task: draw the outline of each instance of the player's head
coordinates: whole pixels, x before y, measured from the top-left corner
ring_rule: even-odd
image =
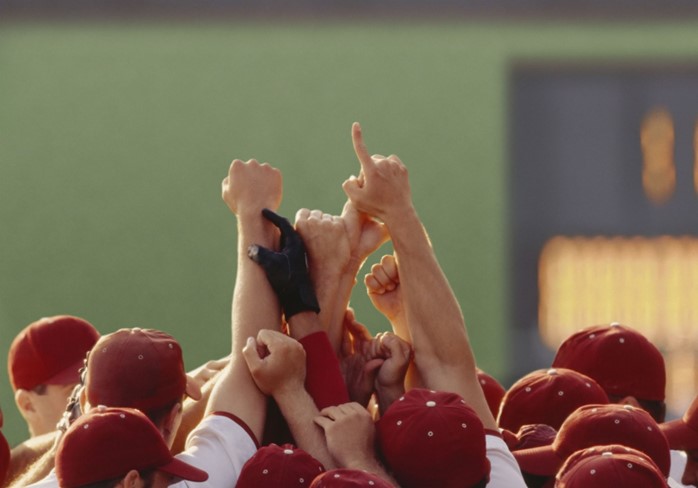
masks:
[[[504,396],[506,391],[502,385],[493,377],[477,367],[477,377],[489,408],[494,418],[497,418],[501,402]]]
[[[361,488],[365,487],[374,488],[393,488],[393,484],[372,473],[356,469],[341,468],[331,470],[321,474],[314,479],[309,488]]]
[[[545,370],[538,370],[528,374],[514,383],[506,393],[502,401],[497,421],[499,427],[516,433],[522,426],[530,424],[546,424],[558,430],[566,418],[579,407],[588,404],[603,404],[608,403],[607,395],[601,387],[592,379],[578,372],[564,368],[552,368]]]
[[[156,488],[167,486],[175,479],[183,479],[198,482],[205,481],[208,477],[207,473],[172,456],[159,431],[143,413],[134,409],[97,407],[75,421],[62,438],[56,453],[56,473],[61,487],[70,488],[89,486],[118,486],[114,484],[122,482],[123,486],[149,486]]]
[[[135,408],[146,414],[161,430],[168,442],[172,441],[180,420],[181,403],[185,394],[195,399],[199,398],[201,393],[195,382],[186,375],[180,344],[171,336],[158,330],[133,328],[120,330],[102,337],[96,344],[88,356],[83,397],[83,411],[97,405]]]
[[[653,461],[643,452],[620,445],[609,445],[594,447],[578,451],[571,455],[557,474],[555,488],[586,488],[590,487],[601,488],[632,487],[637,488],[662,488],[668,486],[664,476]]]
[[[279,487],[292,488],[306,488],[314,478],[325,471],[323,464],[306,452],[289,444],[281,445],[271,444],[261,448],[246,462],[241,471],[236,486],[238,488],[275,488]]]
[[[620,444],[642,451],[653,460],[660,469],[664,476],[668,476],[670,464],[669,446],[659,427],[652,417],[642,409],[627,405],[609,404],[605,405],[587,405],[579,408],[567,418],[560,428],[553,443],[547,446],[518,450],[513,453],[523,472],[541,476],[554,476],[558,470],[571,454],[579,450],[599,445]]]
[[[659,350],[647,338],[632,328],[616,323],[595,326],[584,329],[572,335],[560,345],[553,363],[553,367],[571,369],[591,377],[603,388],[612,403],[629,403],[643,408],[659,423],[664,421],[666,409],[665,402],[665,393],[666,377],[664,360]]]
[[[66,406],[67,400],[74,386],[80,381],[80,371],[87,353],[99,339],[99,333],[89,322],[77,317],[66,315],[61,315],[41,319],[28,325],[16,336],[11,345],[8,356],[8,370],[18,409],[27,422],[32,437],[54,431]]]
[[[458,394],[420,389],[413,389],[392,404],[377,424],[377,439],[381,455],[399,483],[405,488],[431,486],[467,488],[485,486],[489,478],[490,464],[486,456],[486,445],[484,427],[477,415]]]

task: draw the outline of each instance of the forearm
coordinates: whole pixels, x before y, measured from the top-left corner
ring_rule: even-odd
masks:
[[[425,388],[449,391],[460,394],[475,409],[486,428],[496,428],[496,424],[487,405],[477,380],[476,363],[467,334],[461,309],[432,249],[428,236],[415,211],[413,208],[387,223],[391,234],[400,272],[400,280],[405,308],[405,319],[411,335],[414,352],[414,363]]]
[[[402,290],[404,307],[404,323],[409,330],[413,347],[423,359],[433,357],[443,364],[448,365],[464,366],[475,371],[475,364],[468,340],[461,309],[445,276],[438,263],[427,234],[413,207],[388,223],[400,271],[400,285]],[[397,328],[404,328],[401,322],[397,322]]]
[[[319,410],[306,390],[301,387],[286,393],[273,395],[289,427],[297,446],[309,453],[323,464],[326,469],[333,469],[335,465],[334,461],[327,448],[324,433],[320,427],[315,424],[313,419],[319,414]]]
[[[237,274],[233,295],[231,316],[232,328],[231,364],[222,371],[211,395],[206,412],[225,411],[235,414],[244,421],[259,439],[262,439],[266,402],[265,396],[259,391],[250,374],[242,353],[243,348],[249,337],[255,337],[262,328],[275,329],[280,328],[280,308],[276,297],[269,284],[262,268],[248,258],[247,248],[254,243],[273,249],[275,236],[274,228],[262,218],[261,209],[255,209],[238,215]]]

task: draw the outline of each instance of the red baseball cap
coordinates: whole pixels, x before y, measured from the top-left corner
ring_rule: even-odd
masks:
[[[632,396],[638,399],[658,401],[664,401],[665,397],[666,376],[664,360],[659,350],[647,338],[632,328],[616,323],[608,325],[599,325],[584,329],[567,338],[559,347],[552,366],[556,368],[566,368],[574,370],[593,378],[604,390],[607,394],[621,397]]]
[[[558,430],[566,418],[579,407],[588,404],[608,404],[608,397],[602,388],[591,378],[575,371],[564,368],[556,369],[538,370],[528,374],[512,385],[503,398],[497,422],[499,427],[516,432],[523,426],[529,424],[546,424]]]
[[[77,384],[80,380],[79,370],[83,365],[86,354],[99,339],[99,333],[91,324],[83,319],[68,315],[60,315],[41,319],[28,325],[16,336],[11,345],[8,356],[8,369],[11,383],[14,390],[20,389],[31,390],[40,385],[62,385]]]
[[[207,473],[172,456],[160,432],[143,413],[135,409],[97,407],[76,420],[61,439],[56,455],[56,473],[61,487],[70,488],[123,477],[131,470],[139,470],[155,469],[182,479],[198,482],[206,481],[209,477]]]
[[[502,385],[492,376],[477,368],[477,376],[489,408],[494,418],[497,418],[501,401],[504,396],[506,391]]]
[[[654,462],[642,452],[620,445],[611,445],[607,446],[598,446],[578,451],[571,455],[557,474],[555,488],[613,488],[622,487],[645,488],[653,488],[668,487],[667,481]]]
[[[249,488],[307,487],[314,478],[325,471],[323,464],[305,451],[288,444],[282,446],[271,444],[261,448],[246,462],[241,471],[235,488]]]
[[[311,483],[310,488],[360,488],[394,488],[393,484],[374,474],[360,470],[342,468],[328,471],[317,476]],[[288,486],[286,485],[276,485],[279,486]]]
[[[698,397],[696,397],[685,413],[682,418],[660,424],[660,428],[666,437],[671,448],[675,450],[691,450],[698,449]]]
[[[569,456],[579,450],[598,445],[621,444],[644,452],[655,462],[665,476],[669,474],[670,460],[669,444],[654,419],[644,410],[628,405],[609,404],[605,405],[588,405],[580,407],[565,420],[552,444],[547,446],[518,450],[513,453],[522,471],[534,475],[553,476]]]
[[[88,358],[85,385],[86,398],[92,406],[99,405],[134,408],[147,412],[163,407],[182,399],[185,393],[196,400],[202,396],[198,385],[186,374],[180,345],[172,336],[158,330],[133,328],[120,330],[102,337],[95,345]]]
[[[392,471],[396,479],[403,488],[431,486],[462,488],[472,486],[489,476],[490,464],[486,456],[485,432],[481,420],[458,394],[414,388],[392,404],[377,424],[377,439],[379,447],[385,461]]]

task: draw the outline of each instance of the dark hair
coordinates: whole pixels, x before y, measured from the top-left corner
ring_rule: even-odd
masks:
[[[81,486],[80,488],[113,488],[119,484],[122,480],[123,476],[118,478],[114,479],[100,481]],[[139,472],[140,477],[144,480],[144,487],[149,488],[152,486],[154,476],[156,472],[156,469],[147,469]]]
[[[477,483],[471,486],[470,488],[486,488],[486,486],[489,482],[489,476],[486,476]]]
[[[535,475],[528,473],[522,471],[523,478],[527,487],[530,488],[541,488],[545,487],[548,482],[553,477],[549,476]]]
[[[30,390],[32,392],[38,395],[42,395],[46,394],[47,389],[49,385],[44,384],[40,384]]]

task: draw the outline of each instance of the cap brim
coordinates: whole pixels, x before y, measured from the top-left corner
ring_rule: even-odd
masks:
[[[698,449],[698,431],[693,429],[681,419],[671,421],[660,424],[660,429],[667,439],[669,445],[672,450],[687,450]]]
[[[194,400],[200,400],[202,396],[200,383],[192,377],[186,374],[186,382],[185,391],[186,395]]]
[[[83,367],[84,361],[80,360],[43,382],[45,385],[65,385],[76,384],[80,382],[80,369]]]
[[[162,466],[155,468],[158,470],[184,480],[196,482],[202,482],[208,480],[209,476],[207,472],[193,466],[177,458],[173,458],[170,462]]]
[[[542,476],[554,476],[565,461],[556,455],[551,445],[519,450],[512,452],[522,471],[530,474]]]

